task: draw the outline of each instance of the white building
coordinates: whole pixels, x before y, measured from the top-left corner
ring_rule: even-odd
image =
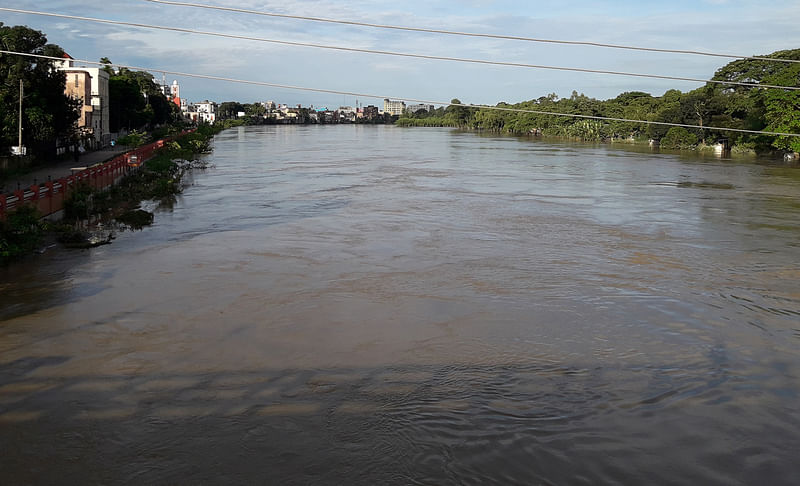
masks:
[[[357,117],[356,113],[356,109],[350,106],[342,106],[338,108],[339,116],[339,122],[355,122]]]
[[[217,103],[206,100],[202,102],[188,105],[184,115],[189,120],[199,123],[205,122],[211,124],[215,123],[217,111]]]
[[[405,103],[401,101],[393,101],[385,98],[384,103],[384,112],[393,115],[402,115],[405,108]]]
[[[102,69],[75,66],[74,58],[64,53],[64,60],[56,62],[56,68],[67,75],[65,90],[66,93],[82,100],[84,105],[82,109],[81,118],[79,126],[92,136],[95,144],[99,147],[107,146],[111,142],[109,107],[109,74]],[[88,101],[85,96],[91,97]]]
[[[423,110],[427,112],[430,112],[434,110],[434,105],[430,104],[411,104],[413,105],[408,105],[406,108],[408,112],[412,113],[412,114],[417,112],[418,111]]]

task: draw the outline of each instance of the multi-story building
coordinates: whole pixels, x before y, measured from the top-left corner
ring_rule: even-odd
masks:
[[[111,140],[109,109],[109,75],[104,69],[75,66],[74,58],[64,53],[64,60],[56,63],[56,68],[66,73],[65,93],[82,101],[81,116],[78,125],[86,137],[85,142],[97,147],[103,147],[109,144]]]
[[[216,121],[217,103],[206,100],[202,102],[188,105],[186,110],[184,113],[185,118],[195,122],[213,123]]]
[[[348,122],[352,123],[356,121],[356,109],[350,106],[342,106],[338,108],[339,116],[339,122]]]
[[[393,115],[402,115],[403,111],[405,108],[405,103],[401,101],[395,101],[388,99],[384,99],[384,112]]]
[[[406,106],[406,110],[410,113],[415,113],[421,110],[428,112],[433,111],[434,109],[434,105],[428,104],[414,104]]]
[[[66,80],[65,93],[72,98],[82,101],[80,117],[78,121],[78,127],[84,130],[88,130],[93,126],[92,119],[93,111],[91,89],[91,77],[90,73],[83,71],[76,70],[66,72]]]
[[[378,118],[379,114],[379,108],[373,105],[369,105],[363,108],[363,118],[367,120],[374,120]]]

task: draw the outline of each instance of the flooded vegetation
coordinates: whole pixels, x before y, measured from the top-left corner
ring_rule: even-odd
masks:
[[[155,220],[140,231],[119,233],[113,244],[82,251],[56,250],[0,272],[0,442],[10,444],[0,460],[0,481],[11,484],[233,484],[267,482],[291,484],[792,484],[800,473],[794,456],[800,445],[799,377],[800,309],[800,178],[793,168],[720,159],[642,153],[618,148],[477,135],[448,129],[404,129],[388,126],[260,126],[235,128],[219,134],[205,159],[214,169],[188,173],[173,205],[148,207]]]

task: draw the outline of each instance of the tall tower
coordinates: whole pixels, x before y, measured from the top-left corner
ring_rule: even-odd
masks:
[[[170,93],[173,98],[180,98],[180,89],[177,80],[174,80],[170,88]]]

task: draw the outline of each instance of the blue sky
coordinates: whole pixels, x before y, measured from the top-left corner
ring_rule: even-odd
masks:
[[[444,101],[456,98],[468,103],[487,104],[534,99],[552,92],[564,97],[575,91],[604,100],[626,91],[644,91],[659,95],[671,88],[687,91],[700,86],[696,83],[411,59],[295,47],[20,14],[0,12],[0,21],[7,25],[25,25],[45,32],[50,42],[60,45],[75,58],[97,60],[104,55],[116,63],[149,67],[160,80],[158,69],[205,74],[299,86]],[[193,0],[202,3],[283,13],[452,30],[754,55],[800,47],[800,1],[677,0],[667,1],[590,1],[426,0],[389,1],[293,0]],[[729,59],[627,51],[402,32],[271,18],[156,4],[145,0],[5,0],[6,7],[314,43],[445,56],[681,76],[708,79]],[[334,107],[355,104],[355,97],[288,90],[179,77],[168,75],[168,82],[178,79],[186,99],[247,102],[273,100],[284,103]],[[379,104],[380,99],[359,99],[364,104]]]

